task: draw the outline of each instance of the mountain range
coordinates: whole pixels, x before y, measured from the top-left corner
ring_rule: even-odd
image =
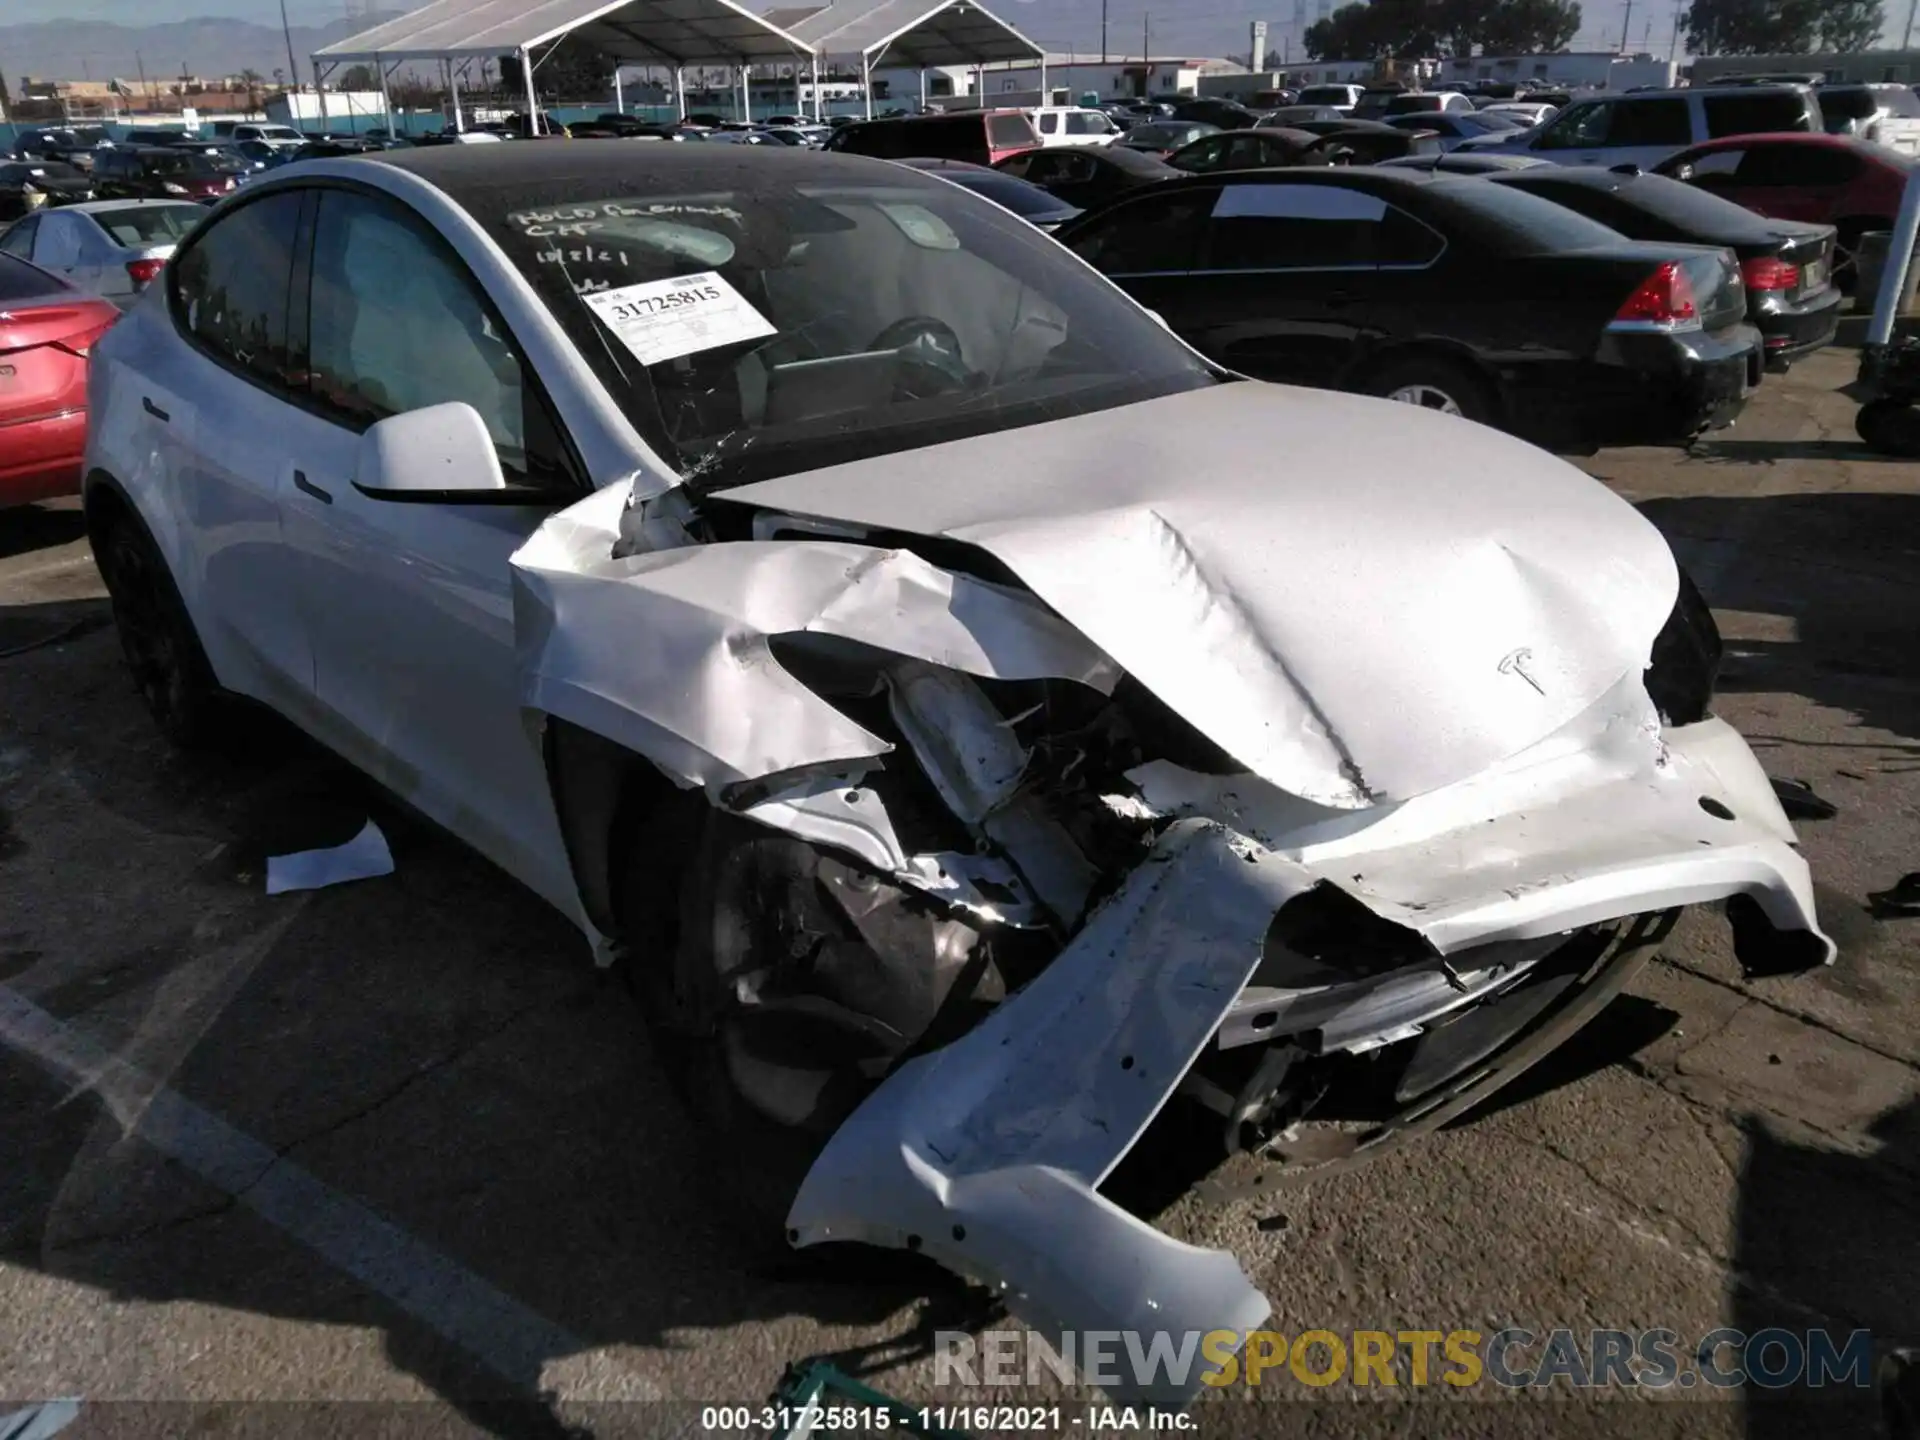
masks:
[[[21,77],[73,80],[136,79],[143,65],[148,78],[160,81],[186,72],[208,78],[237,74],[250,69],[269,79],[288,67],[287,40],[279,26],[226,17],[203,17],[142,26],[83,20],[58,20],[0,26],[0,72],[17,95]],[[318,48],[366,29],[388,17],[383,13],[311,26],[292,26],[291,36],[302,79],[310,78],[308,57]]]

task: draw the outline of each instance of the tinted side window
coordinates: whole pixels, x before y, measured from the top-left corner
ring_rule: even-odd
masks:
[[[1736,183],[1742,186],[1795,187],[1819,187],[1845,185],[1859,173],[1860,162],[1857,157],[1843,150],[1822,145],[1786,143],[1754,146],[1747,150],[1736,174]]]
[[[1390,207],[1376,197],[1334,186],[1248,184],[1226,187],[1213,210],[1206,263],[1208,269],[1305,269],[1375,265],[1382,246],[1379,233]]]
[[[214,356],[251,378],[274,386],[287,384],[291,367],[288,344],[287,301],[302,200],[299,192],[279,192],[233,210],[204,230],[196,241],[169,264],[172,308],[176,323]]]
[[[16,256],[23,260],[31,257],[34,237],[42,217],[36,215],[24,219],[13,225],[0,235],[0,253]]]
[[[1050,135],[1058,132],[1059,120],[1059,115],[1052,113],[1044,113],[1039,118],[1039,130],[1044,135]]]
[[[388,416],[455,400],[472,405],[486,424],[510,480],[560,488],[571,479],[557,435],[532,377],[503,323],[463,264],[432,234],[394,203],[346,191],[327,191],[321,196],[314,228],[309,328],[311,396],[345,423],[359,428]]]
[[[1748,95],[1708,96],[1703,101],[1709,138],[1782,131],[1805,131],[1811,129],[1806,102],[1798,93],[1761,93]]]
[[[1207,218],[1220,191],[1208,188],[1166,196],[1151,196],[1118,205],[1072,239],[1069,248],[1107,275],[1183,272],[1195,265]]]
[[[1023,115],[1001,114],[986,117],[987,138],[994,148],[1006,148],[1034,145],[1038,138],[1031,125]],[[976,130],[971,137],[974,144],[978,144],[978,134]]]
[[[1693,141],[1687,100],[1679,98],[1624,100],[1616,104],[1606,143],[1610,146],[1683,146]]]
[[[1536,148],[1543,150],[1597,147],[1606,144],[1611,115],[1611,106],[1599,103],[1590,103],[1571,107],[1554,118],[1545,128],[1536,143]]]
[[[70,292],[74,288],[62,279],[10,255],[0,254],[0,303],[43,297]]]

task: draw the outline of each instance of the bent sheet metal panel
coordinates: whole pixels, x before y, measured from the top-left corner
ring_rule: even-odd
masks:
[[[1259,851],[1216,823],[1185,819],[1169,826],[1149,855],[1044,972],[960,1041],[903,1065],[833,1135],[803,1183],[788,1218],[801,1246],[839,1239],[920,1248],[951,1269],[1006,1286],[1010,1311],[1043,1332],[1246,1330],[1262,1321],[1271,1307],[1229,1254],[1185,1245],[1126,1213],[1094,1190],[1128,1151],[1197,1057],[1257,964],[1274,914],[1314,882],[1298,865]],[[1198,1366],[1183,1387],[1166,1380],[1115,1394],[1118,1399],[1183,1404],[1198,1381]]]
[[[919,449],[907,474],[897,455],[858,461],[738,487],[726,498],[792,514],[963,541],[992,555],[1197,729],[1271,784],[1326,805],[1355,809],[1442,789],[1513,755],[1586,709],[1624,673],[1641,671],[1677,593],[1677,567],[1661,534],[1627,503],[1575,467],[1490,428],[1385,401],[1242,381]],[[1445,455],[1444,477],[1417,462]]]
[[[823,540],[752,542],[689,546],[615,559],[612,553],[628,488],[615,485],[550,519],[513,557],[516,634],[523,706],[576,722],[653,760],[683,785],[717,790],[731,783],[819,764],[861,761],[888,752],[889,744],[850,720],[782,669],[767,648],[768,637],[796,631],[835,636],[986,678],[1077,680],[1107,692],[1120,674],[1102,652],[1028,594],[935,568],[910,552]]]

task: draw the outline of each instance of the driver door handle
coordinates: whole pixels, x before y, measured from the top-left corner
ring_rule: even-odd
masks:
[[[334,501],[331,493],[310,482],[303,471],[297,469],[293,471],[293,483],[296,489],[325,504],[331,505]]]

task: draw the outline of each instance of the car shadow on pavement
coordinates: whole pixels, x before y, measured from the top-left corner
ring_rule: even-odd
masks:
[[[1914,1196],[1920,1191],[1920,1103],[1909,1102],[1884,1113],[1870,1126],[1860,1151],[1825,1144],[1817,1134],[1788,1135],[1757,1119],[1750,1122],[1739,1185],[1729,1325],[1751,1336],[1774,1328],[1793,1337],[1786,1348],[1774,1346],[1760,1364],[1799,1373],[1792,1346],[1806,1344],[1809,1331],[1825,1330],[1840,1355],[1857,1329],[1871,1332],[1871,1350],[1883,1356],[1892,1347],[1920,1343],[1920,1249]],[[1750,1385],[1743,1390],[1749,1440],[1803,1440],[1809,1436],[1882,1436],[1882,1403],[1860,1370],[1835,1376],[1830,1364],[1823,1385],[1809,1372],[1776,1390]],[[1738,1349],[1721,1351],[1722,1366],[1737,1359]]]
[[[171,1306],[165,1335],[199,1354],[192,1394],[299,1394],[316,1381],[437,1397],[492,1434],[566,1434],[546,1391],[593,1398],[764,1402],[787,1360],[821,1352],[881,1364],[930,1347],[932,1330],[969,1324],[974,1294],[932,1267],[786,1249],[781,1235],[749,1235],[703,1180],[704,1144],[654,1065],[624,989],[557,912],[285,727],[268,721],[222,753],[187,760],[166,749],[139,706],[110,632],[19,655],[0,670],[0,801],[10,836],[0,859],[0,987],[131,1067],[135,1080],[91,1087],[0,1045],[0,1259],[140,1310]],[[264,855],[337,842],[369,817],[385,831],[397,866],[391,876],[301,894],[264,894]],[[211,1184],[204,1149],[182,1152],[178,1119],[157,1124],[179,1096],[246,1162]],[[387,1362],[306,1371],[299,1350],[334,1332],[377,1336]],[[672,1428],[643,1404],[597,1411],[599,1433]],[[468,1289],[507,1317],[462,1318]],[[145,1389],[186,1392],[160,1361]],[[39,1333],[83,1335],[86,1310]],[[223,1311],[298,1322],[290,1326],[237,1324]],[[727,1343],[746,1325],[762,1332],[742,1347]],[[277,1193],[305,1196],[290,1215]]]
[[[0,560],[69,544],[85,536],[85,516],[78,507],[31,505],[0,511]]]
[[[1662,530],[1721,618],[1727,651],[1719,687],[1724,691],[1790,692],[1854,716],[1859,727],[1888,731],[1896,740],[1885,745],[1887,764],[1920,765],[1920,737],[1920,607],[1914,599],[1920,576],[1920,491],[1912,493],[1810,493],[1767,496],[1666,498],[1643,502],[1640,510]]]

